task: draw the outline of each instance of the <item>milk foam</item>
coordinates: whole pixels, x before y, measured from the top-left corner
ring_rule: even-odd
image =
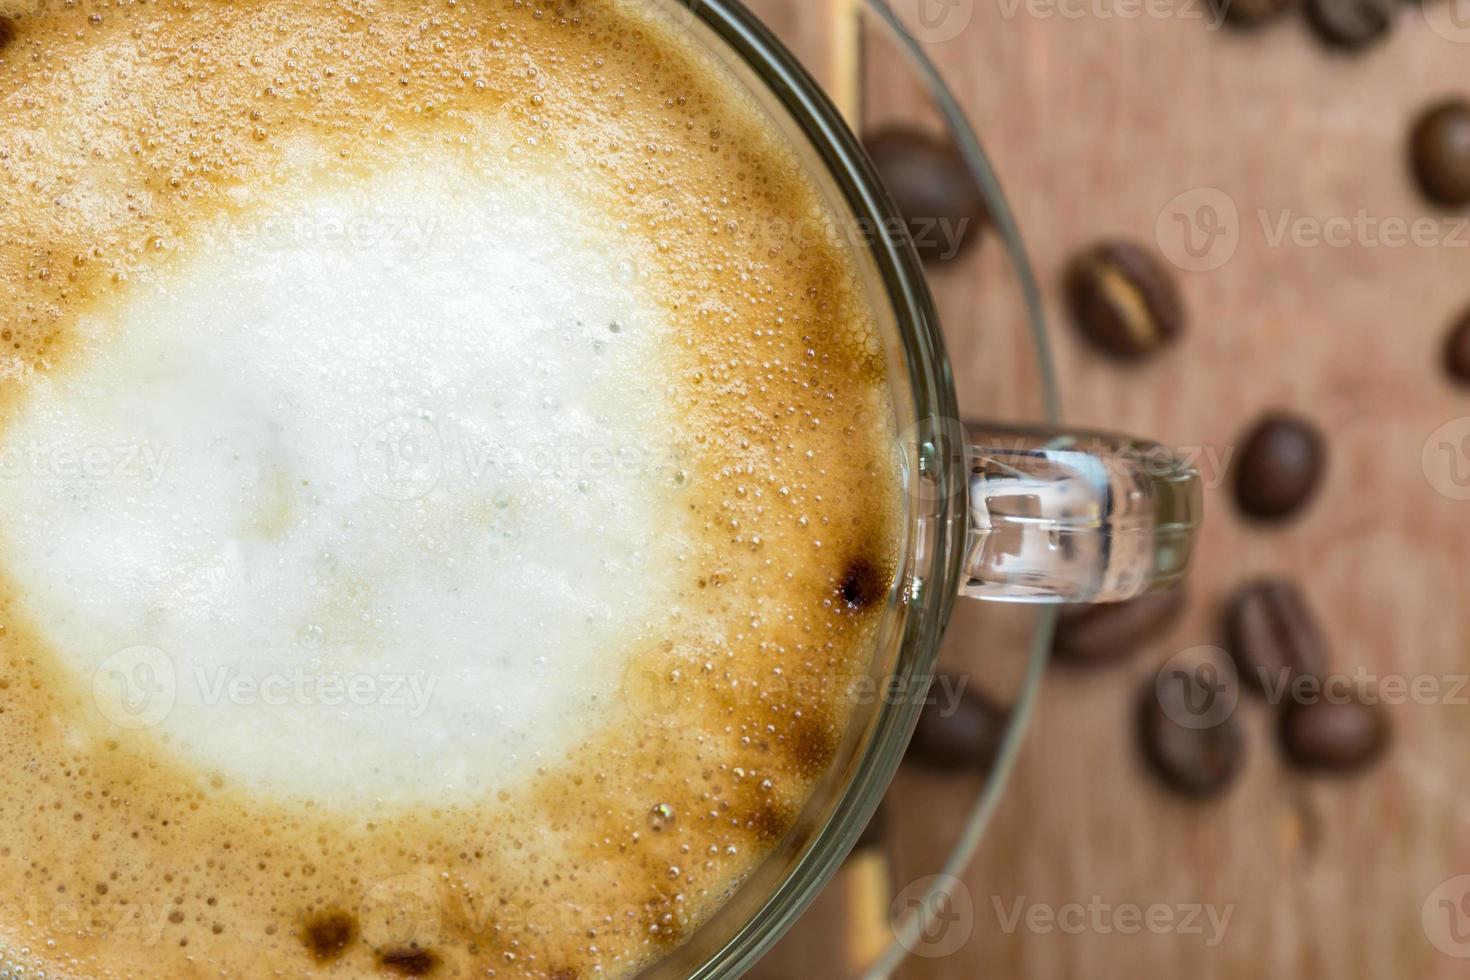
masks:
[[[6,562],[25,616],[94,690],[102,713],[121,728],[152,728],[205,771],[259,791],[338,804],[403,803],[504,790],[616,719],[622,662],[681,560],[675,505],[683,489],[659,367],[671,328],[638,275],[628,241],[589,197],[508,158],[460,167],[437,153],[432,166],[409,156],[369,177],[315,177],[272,189],[269,208],[246,206],[150,278],[81,322],[74,359],[30,385],[7,432],[0,492]]]

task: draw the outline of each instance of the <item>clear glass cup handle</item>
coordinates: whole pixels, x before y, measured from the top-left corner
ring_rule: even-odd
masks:
[[[1174,587],[1187,571],[1202,507],[1201,481],[1197,471],[1164,446],[1098,433],[1064,435],[1041,430],[966,424],[968,532],[960,591],[966,597],[1017,602],[1111,602]]]
[[[1195,469],[1161,446],[1088,432],[1066,436],[1056,429],[1019,429],[972,423],[959,432],[937,419],[934,424],[918,441],[919,477],[928,484],[922,492],[967,493],[967,536],[958,593],[980,599],[1042,603],[1119,599],[1173,587],[1187,570],[1202,509],[1201,479]],[[1047,334],[1041,290],[999,180],[968,118],[921,44],[884,0],[862,0],[862,21],[878,26],[881,37],[904,54],[907,66],[935,105],[986,201],[990,234],[1005,247],[1024,301],[1026,321],[1040,367],[1040,390],[1047,420],[1058,425],[1062,418],[1061,401]],[[918,895],[906,895],[906,910],[895,910],[889,923],[893,941],[863,973],[864,980],[888,980],[934,929],[981,842],[1011,774],[1042,680],[1056,614],[1047,608],[1038,616],[1036,641],[1012,708],[1010,724],[984,790],[980,793],[947,859]],[[967,467],[963,489],[943,479],[941,461]]]

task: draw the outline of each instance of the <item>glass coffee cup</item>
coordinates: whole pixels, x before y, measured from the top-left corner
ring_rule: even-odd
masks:
[[[1010,640],[1029,634],[1002,749],[941,872],[924,879],[910,914],[894,919],[892,940],[866,971],[884,976],[912,949],[928,909],[974,852],[1014,758],[1050,643],[1056,603],[1117,601],[1175,587],[1186,573],[1201,512],[1201,478],[1191,466],[1160,445],[1111,435],[1062,430],[1037,285],[1003,193],[970,125],[915,39],[882,0],[867,0],[863,13],[872,31],[900,53],[940,112],[984,195],[990,223],[1009,260],[1019,320],[1029,333],[1037,362],[1036,427],[962,421],[933,299],[902,220],[853,133],[817,83],[753,15],[731,0],[662,0],[691,36],[722,61],[795,146],[839,221],[834,233],[855,243],[884,335],[900,435],[894,448],[904,467],[907,508],[905,545],[871,670],[871,684],[854,693],[855,712],[847,737],[790,834],[708,923],[644,975],[652,978],[737,976],[768,951],[809,905],[859,838],[897,770],[935,671],[941,639],[959,597],[1031,606],[996,634]]]

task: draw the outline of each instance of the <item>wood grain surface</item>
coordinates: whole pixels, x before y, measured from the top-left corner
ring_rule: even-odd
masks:
[[[901,975],[917,978],[1446,978],[1470,975],[1469,888],[1447,880],[1470,873],[1470,712],[1459,682],[1470,668],[1470,502],[1462,501],[1470,459],[1470,392],[1454,389],[1440,371],[1440,349],[1449,321],[1470,303],[1470,233],[1460,216],[1432,209],[1415,192],[1405,160],[1405,134],[1416,112],[1433,98],[1470,92],[1470,35],[1441,9],[1406,4],[1388,41],[1356,57],[1324,50],[1295,12],[1255,33],[1212,28],[1208,8],[1193,0],[953,0],[954,37],[925,44],[972,117],[1000,173],[1044,286],[1068,421],[1151,436],[1197,454],[1207,482],[1207,521],[1185,618],[1127,665],[1100,674],[1052,671],[997,819],[963,882],[972,906],[958,951],[908,959]],[[1133,713],[1141,687],[1170,655],[1219,640],[1219,607],[1236,585],[1261,573],[1296,576],[1329,630],[1336,670],[1431,692],[1390,708],[1396,743],[1387,762],[1358,779],[1304,778],[1285,769],[1273,742],[1274,710],[1253,700],[1239,706],[1250,739],[1247,770],[1227,798],[1205,805],[1178,801],[1149,779],[1134,745]],[[1189,264],[1184,232],[1205,244],[1205,204],[1217,208],[1216,269],[1178,272],[1192,320],[1184,342],[1145,366],[1121,369],[1078,342],[1058,301],[1058,282],[1069,255],[1102,236],[1125,236]],[[965,411],[1036,417],[1036,381],[1006,265],[991,241],[977,254],[931,274]],[[1261,411],[1287,407],[1315,420],[1330,436],[1330,466],[1322,494],[1308,512],[1284,527],[1260,528],[1237,517],[1224,482],[1237,439]],[[905,772],[890,795],[887,843],[895,890],[931,871],[980,783]],[[770,978],[845,977],[851,902],[843,878],[756,973]],[[1021,658],[986,615],[961,606],[944,657],[987,687]],[[834,5],[765,0],[754,5],[822,75],[831,68]],[[864,123],[934,117],[892,58],[870,57]]]

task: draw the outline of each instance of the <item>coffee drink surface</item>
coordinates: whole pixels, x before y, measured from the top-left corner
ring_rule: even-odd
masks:
[[[676,21],[640,0],[164,3],[58,3],[7,21],[0,58],[3,325],[0,379],[0,756],[8,777],[0,811],[0,946],[9,958],[56,977],[623,976],[657,959],[706,920],[785,834],[837,750],[851,716],[850,682],[868,673],[903,534],[887,366],[855,253],[829,232],[836,219],[797,154],[729,72]]]

